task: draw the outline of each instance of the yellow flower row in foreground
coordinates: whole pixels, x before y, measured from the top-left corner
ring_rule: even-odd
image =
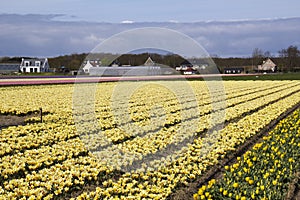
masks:
[[[242,157],[237,158],[238,162],[230,166],[225,166],[225,172],[222,179],[217,181],[211,180],[208,185],[204,185],[199,189],[198,193],[194,194],[194,199],[285,199],[287,194],[289,185],[300,166],[299,162],[300,156],[300,108],[287,118],[281,121],[274,130],[270,132],[268,136],[264,137],[262,142],[255,144],[253,148],[245,153]]]

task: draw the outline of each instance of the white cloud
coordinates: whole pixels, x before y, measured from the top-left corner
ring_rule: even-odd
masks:
[[[172,20],[174,19],[168,21],[171,23],[179,23],[179,21],[177,20]]]
[[[70,44],[77,46],[78,45],[94,46],[98,44],[104,40],[104,38],[98,37],[94,34],[92,33],[83,37],[70,37]]]
[[[188,35],[195,40],[207,50],[209,54],[217,54],[220,56],[234,55],[241,56],[251,56],[253,49],[257,47],[275,53],[282,48],[286,48],[290,45],[299,44],[300,26],[300,18],[257,20],[253,21],[249,20],[242,21],[218,22],[219,21],[190,23],[159,22],[135,23],[129,20],[122,21],[122,24],[118,23],[98,23],[59,21],[53,20],[59,15],[12,15],[2,14],[0,17],[0,56],[11,56],[28,55],[26,56],[54,55],[85,52],[87,53],[93,49],[101,42],[115,34],[135,28],[152,27],[162,27],[172,29]]]
[[[120,22],[123,24],[131,24],[135,22],[130,20],[129,20],[125,20]]]

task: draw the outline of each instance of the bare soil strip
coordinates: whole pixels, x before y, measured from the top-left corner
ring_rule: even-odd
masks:
[[[7,127],[11,126],[26,125],[25,120],[29,118],[38,116],[38,114],[37,114],[31,113],[33,114],[29,114],[24,116],[10,115],[12,114],[4,115],[0,114],[0,130]]]
[[[300,171],[296,172],[298,173],[295,173],[293,181],[290,183],[287,196],[285,199],[286,200],[299,200],[300,198]]]

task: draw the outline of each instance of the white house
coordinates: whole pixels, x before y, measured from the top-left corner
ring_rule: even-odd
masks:
[[[82,67],[83,72],[88,74],[90,73],[90,69],[94,67],[99,67],[101,65],[101,61],[97,60],[86,60],[84,63],[83,69]]]
[[[24,73],[35,73],[48,72],[50,71],[50,67],[47,58],[43,59],[25,59],[23,57],[20,66],[20,71]]]
[[[277,67],[275,63],[269,58],[267,60],[263,61],[263,63],[257,67],[258,71],[266,72],[267,71],[275,72]]]

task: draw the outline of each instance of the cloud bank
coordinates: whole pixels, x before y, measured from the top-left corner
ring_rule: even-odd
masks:
[[[76,21],[59,21],[55,20],[63,15],[38,15],[34,14],[30,15],[4,14],[0,14],[0,56],[32,56],[39,57],[46,56],[50,57],[74,53],[88,53],[99,44],[113,35],[130,29],[148,27],[161,27],[175,30],[185,34],[192,38],[205,48],[209,54],[223,57],[236,56],[246,57],[251,55],[254,48],[260,48],[265,51],[269,51],[275,55],[281,48],[286,48],[290,45],[300,45],[300,18],[273,19],[251,20],[227,21],[214,21],[190,23],[170,22],[153,22],[137,23],[130,21],[130,23],[103,23]]]

